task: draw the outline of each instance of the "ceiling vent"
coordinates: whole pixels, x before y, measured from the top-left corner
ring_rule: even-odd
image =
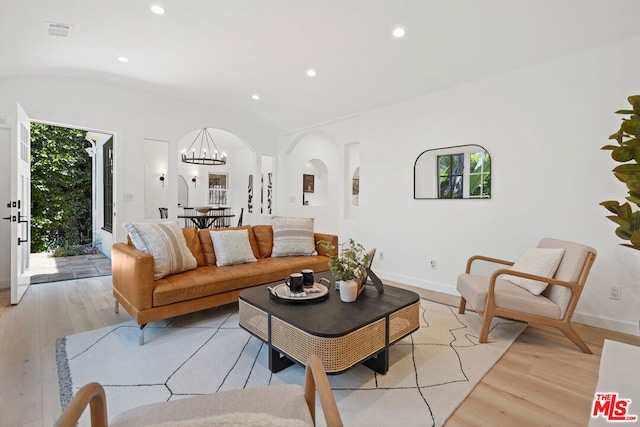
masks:
[[[46,22],[47,35],[54,37],[63,37],[65,38],[70,36],[73,26],[69,24],[60,23]]]

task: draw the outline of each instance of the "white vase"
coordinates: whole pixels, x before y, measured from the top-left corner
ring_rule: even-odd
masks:
[[[340,281],[339,285],[340,297],[343,302],[353,302],[357,299],[358,293],[358,286],[356,280],[349,280],[345,281]]]

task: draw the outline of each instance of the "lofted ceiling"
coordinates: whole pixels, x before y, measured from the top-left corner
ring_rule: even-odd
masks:
[[[201,103],[252,113],[271,122],[284,131],[302,128],[508,71],[639,35],[640,0],[157,0],[0,0],[0,77],[31,76],[75,77],[135,86]],[[69,37],[49,36],[46,23],[71,24]],[[166,14],[158,16],[149,10],[154,3],[164,6]],[[405,38],[395,39],[391,33],[398,26],[406,28]],[[310,79],[305,72],[312,67],[318,75]],[[130,63],[118,62],[120,56],[129,57]]]

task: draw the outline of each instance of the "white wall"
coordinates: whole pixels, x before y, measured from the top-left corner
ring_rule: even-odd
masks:
[[[341,242],[350,237],[357,238],[357,222],[345,209],[346,194],[351,194],[351,177],[345,172],[357,167],[357,157],[352,149],[344,148],[358,142],[358,117],[348,117],[313,127],[292,132],[278,137],[278,159],[276,171],[276,214],[303,217],[313,217],[315,221],[315,229],[320,232],[338,234]],[[311,159],[317,159],[326,166],[328,175],[326,185],[327,195],[321,199],[326,201],[326,205],[302,206],[302,176],[308,163]],[[345,153],[352,153],[351,158],[345,158]]]
[[[119,85],[93,82],[79,79],[43,78],[0,78],[0,115],[9,114],[17,102],[21,104],[32,119],[77,127],[100,130],[115,134],[114,143],[116,169],[115,184],[116,219],[114,226],[116,240],[122,241],[125,237],[122,227],[122,222],[143,220],[145,216],[144,199],[144,138],[169,141],[171,147],[177,147],[177,141],[188,132],[203,127],[213,127],[223,129],[236,135],[248,144],[258,154],[275,155],[275,136],[281,133],[279,129],[261,119],[237,111],[231,112],[222,107],[218,108],[191,103]],[[0,166],[6,172],[0,188],[0,200],[9,200],[9,161],[7,156],[2,158]],[[8,263],[0,264],[0,287],[8,286],[9,272]],[[4,260],[9,257],[8,239],[3,239],[4,244],[0,248],[0,259]],[[0,225],[0,237],[9,231],[9,222]],[[177,189],[171,188],[169,200],[177,200]],[[8,132],[1,132],[2,143],[8,149],[9,138],[2,136]],[[168,159],[173,162],[168,169],[175,171],[178,160]],[[131,199],[125,202],[125,194]]]
[[[607,211],[597,204],[604,200],[625,198],[625,187],[609,172],[616,165],[601,147],[608,143],[608,136],[617,130],[621,118],[613,112],[628,107],[626,96],[640,93],[640,58],[627,54],[636,50],[640,38],[584,52],[554,62],[533,66],[506,74],[364,113],[360,116],[360,220],[358,224],[361,243],[384,253],[384,262],[377,257],[374,267],[385,278],[454,294],[457,275],[464,270],[466,258],[478,253],[514,260],[527,248],[536,245],[540,238],[547,236],[584,243],[597,248],[598,256],[574,317],[576,321],[637,334],[640,311],[640,252],[618,246],[621,241],[614,234],[615,225],[606,219]],[[426,149],[462,144],[480,144],[492,154],[492,200],[413,200],[413,164],[417,156]],[[622,300],[616,301],[608,299],[609,284],[621,286]],[[428,262],[431,258],[437,260],[438,268],[432,271]]]
[[[175,183],[175,179],[170,181],[168,173],[168,142],[144,139],[144,165],[145,171],[144,178],[145,182],[144,193],[144,197],[145,219],[156,220],[160,218],[160,214],[159,207],[169,208],[169,189],[171,184]],[[160,180],[160,175],[164,175],[164,181]]]

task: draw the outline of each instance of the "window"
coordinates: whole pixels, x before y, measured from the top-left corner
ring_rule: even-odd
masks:
[[[491,195],[491,183],[490,170],[491,162],[489,154],[485,152],[470,153],[470,168],[469,177],[470,179],[469,186],[470,191],[469,198],[489,198]]]
[[[103,146],[103,223],[103,229],[112,233],[113,223],[113,138],[110,138]]]
[[[460,153],[458,154],[442,155],[437,157],[438,169],[439,195],[438,198],[443,199],[455,199],[463,197],[463,185],[464,163],[464,153]]]
[[[228,203],[228,174],[213,174],[209,173],[209,204],[217,206],[226,206]]]

